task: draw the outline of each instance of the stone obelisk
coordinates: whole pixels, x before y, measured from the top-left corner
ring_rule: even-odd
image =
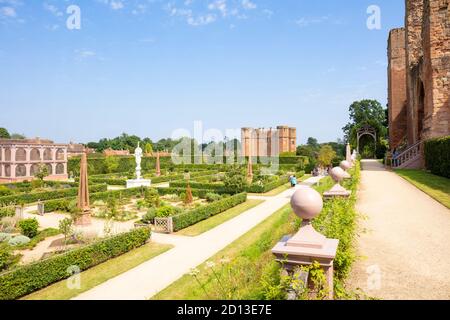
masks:
[[[156,175],[157,177],[161,176],[160,161],[160,154],[158,150],[156,160]]]
[[[90,211],[89,188],[88,182],[87,161],[87,157],[86,153],[83,153],[81,158],[80,167],[80,177],[78,194],[78,198],[77,207],[80,212],[80,217],[76,221],[76,225],[90,225],[91,221]]]
[[[249,158],[247,168],[247,177],[250,179],[254,178],[253,177],[253,171],[252,162],[252,158],[250,155]]]

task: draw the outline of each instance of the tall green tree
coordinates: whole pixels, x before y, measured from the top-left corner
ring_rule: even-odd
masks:
[[[357,144],[357,130],[367,125],[373,127],[377,133],[377,139],[376,143],[377,149],[377,157],[384,157],[385,147],[385,140],[387,137],[388,129],[386,125],[387,124],[386,111],[381,104],[381,103],[376,100],[370,100],[366,99],[366,100],[357,101],[353,102],[349,108],[349,112],[350,122],[342,128],[345,136],[345,140],[350,142],[353,148],[356,148]],[[362,150],[363,145],[360,145]],[[366,142],[367,138],[363,141]]]
[[[318,156],[318,161],[323,167],[327,167],[331,165],[333,163],[332,162],[336,156],[336,153],[330,145],[323,145],[320,149]]]
[[[6,128],[1,128],[0,126],[0,138],[6,139],[10,139],[11,138],[10,134]]]

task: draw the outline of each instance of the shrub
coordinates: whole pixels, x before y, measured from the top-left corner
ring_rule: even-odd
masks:
[[[7,233],[0,233],[0,242],[8,242],[11,238],[12,237],[11,234]]]
[[[13,255],[12,255],[10,246],[4,243],[0,243],[0,272],[6,269],[11,263],[11,262]]]
[[[71,276],[67,268],[76,265],[82,271],[92,267],[143,245],[147,242],[151,234],[151,230],[145,227],[135,229],[127,233],[120,234],[68,252],[58,255],[30,264],[18,267],[8,272],[0,274],[0,300],[9,300],[16,299]]]
[[[15,208],[12,206],[0,206],[0,219],[4,217],[11,217],[15,215]]]
[[[12,246],[18,246],[27,244],[32,240],[28,237],[23,235],[19,235],[12,238],[8,241],[8,244]]]
[[[204,206],[173,216],[173,225],[174,231],[178,231],[201,221],[215,215],[225,211],[233,207],[246,201],[247,199],[247,193],[241,193],[212,203],[208,205]]]
[[[247,185],[247,180],[245,174],[244,174],[242,169],[238,166],[233,166],[225,175],[224,181],[224,185],[226,190],[232,190],[237,193],[240,192],[244,191],[244,190]]]
[[[141,221],[146,224],[149,224],[153,223],[156,216],[156,209],[154,208],[150,208],[144,216],[143,216]]]
[[[22,234],[30,238],[32,238],[37,235],[38,231],[39,224],[37,220],[34,218],[30,219],[26,219],[19,221],[18,226],[21,231]]]
[[[168,205],[160,207],[156,211],[156,217],[161,218],[169,217],[172,216],[180,211],[179,209],[169,205]]]
[[[145,191],[144,198],[146,203],[148,207],[155,207],[155,208],[160,206],[160,202],[161,202],[159,194],[157,190],[152,188],[150,189],[146,189]]]
[[[432,139],[425,142],[424,152],[425,158],[426,168],[432,172],[433,174],[448,178],[450,178],[450,136],[449,136],[436,139]]]
[[[214,202],[222,199],[222,196],[216,193],[207,193],[206,196],[206,200],[209,202]]]

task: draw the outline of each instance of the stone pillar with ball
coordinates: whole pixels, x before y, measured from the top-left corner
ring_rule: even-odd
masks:
[[[348,171],[351,167],[351,163],[345,160],[340,163],[340,167],[343,171],[344,169],[344,179],[350,179],[351,177],[351,176],[348,172]]]
[[[331,189],[323,194],[323,195],[325,199],[329,199],[338,197],[347,198],[351,195],[351,192],[347,190],[343,187],[340,184],[342,180],[343,180],[346,172],[339,167],[336,167],[331,170],[330,175],[331,177],[336,183]]]
[[[318,262],[326,274],[329,298],[333,300],[333,264],[336,254],[339,242],[337,239],[329,239],[315,230],[312,224],[312,220],[319,215],[323,208],[323,201],[320,194],[315,190],[306,186],[301,186],[294,194],[291,199],[291,206],[295,214],[302,219],[302,224],[299,230],[294,236],[284,238],[271,250],[275,256],[277,261],[281,262],[285,270],[290,273],[293,273],[297,267],[308,266]],[[306,282],[305,285],[311,285]]]

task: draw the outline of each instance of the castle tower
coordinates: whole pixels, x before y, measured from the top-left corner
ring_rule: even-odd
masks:
[[[279,139],[279,153],[289,152],[289,139],[290,141],[289,132],[289,127],[287,126],[278,126],[277,129],[278,129]]]
[[[289,152],[293,152],[295,153],[297,149],[297,132],[296,128],[289,128]]]
[[[392,130],[389,130],[389,138],[391,150],[396,149],[407,135],[407,110],[406,105],[407,101],[406,74],[406,43],[405,38],[406,34],[404,28],[397,28],[390,31],[388,43],[388,84],[389,126]]]

